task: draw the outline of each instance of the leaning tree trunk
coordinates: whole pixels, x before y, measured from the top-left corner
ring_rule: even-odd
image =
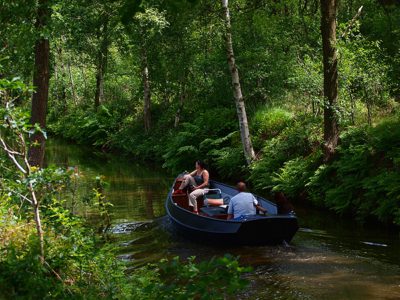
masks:
[[[40,37],[36,40],[35,47],[35,62],[33,80],[33,84],[36,88],[36,90],[33,94],[32,98],[31,115],[31,125],[39,124],[40,128],[45,129],[46,125],[46,115],[48,98],[49,80],[49,61],[50,49],[49,40],[44,37]],[[29,151],[29,160],[31,165],[41,167],[43,166],[45,147],[45,135],[41,132],[37,132],[31,136],[31,145]],[[40,0],[37,12],[37,17],[35,26],[38,33],[44,29],[50,17],[50,10],[48,0]]]
[[[337,6],[336,0],[321,0],[321,30],[323,46],[323,57],[324,79],[324,154],[325,161],[330,160],[335,152],[336,147],[338,142],[339,132],[337,117],[336,112],[338,96],[338,79],[337,60],[336,37],[336,22]]]
[[[228,0],[222,0],[222,5],[224,14],[225,26],[225,33],[226,47],[227,57],[228,63],[232,78],[233,90],[234,98],[236,106],[239,123],[241,138],[244,150],[244,152],[247,164],[249,164],[255,159],[255,155],[251,141],[245,106],[245,105],[241,89],[238,70],[236,66],[232,43],[230,17],[228,5]]]
[[[142,44],[141,54],[142,66],[142,78],[143,82],[144,100],[144,128],[146,133],[149,132],[151,125],[151,109],[150,111],[151,103],[151,93],[149,77],[148,62],[147,58],[146,45]]]
[[[99,108],[100,103],[104,101],[104,75],[106,71],[109,41],[108,40],[108,18],[103,25],[103,30],[98,34],[102,37],[101,43],[98,54],[97,70],[96,77],[96,84],[95,99],[94,103],[96,110],[98,106]]]

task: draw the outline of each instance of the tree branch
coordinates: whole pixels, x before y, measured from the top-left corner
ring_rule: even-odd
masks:
[[[342,39],[346,36],[351,28],[354,24],[355,22],[360,16],[362,12],[363,6],[362,6],[358,9],[357,13],[352,19],[349,24],[346,28],[342,35],[339,37]]]
[[[13,162],[22,173],[27,174],[27,172],[19,163],[16,159],[15,156],[15,154],[21,155],[21,153],[16,152],[8,149],[8,148],[3,138],[1,137],[0,136],[0,141],[2,145],[2,147]]]

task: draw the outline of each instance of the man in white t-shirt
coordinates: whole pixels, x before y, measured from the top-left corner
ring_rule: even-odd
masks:
[[[256,209],[258,209],[264,213],[267,213],[266,209],[259,205],[255,197],[250,193],[246,192],[246,186],[244,182],[238,182],[237,189],[240,192],[236,196],[232,197],[229,204],[228,213],[228,220],[233,218],[235,219],[239,219],[245,216],[254,215],[256,214]]]

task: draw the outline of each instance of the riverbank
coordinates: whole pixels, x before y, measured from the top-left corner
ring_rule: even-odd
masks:
[[[205,159],[209,164],[212,174],[226,180],[244,179],[250,182],[256,190],[266,193],[282,190],[293,202],[302,201],[323,208],[329,209],[341,216],[356,218],[358,222],[378,221],[384,224],[400,225],[400,118],[398,113],[387,114],[372,126],[364,124],[342,126],[339,145],[335,157],[328,163],[324,163],[321,150],[322,140],[322,118],[305,115],[296,115],[288,109],[267,107],[256,111],[251,118],[252,138],[258,158],[249,168],[245,163],[234,113],[231,108],[216,108],[212,111],[201,113],[189,123],[183,123],[176,128],[167,125],[165,120],[160,120],[148,134],[144,133],[139,122],[125,123],[121,115],[104,106],[97,111],[89,113],[78,108],[52,121],[49,127],[52,133],[81,143],[103,148],[117,150],[141,160],[154,161],[174,173],[192,168],[192,162],[199,158]]]

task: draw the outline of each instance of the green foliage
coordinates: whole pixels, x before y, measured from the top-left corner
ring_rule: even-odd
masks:
[[[305,192],[305,187],[309,180],[309,179],[314,173],[318,167],[322,159],[322,155],[321,151],[317,151],[306,157],[297,157],[291,160],[285,162],[283,167],[279,169],[279,171],[275,173],[272,179],[274,185],[273,190],[277,191],[281,191],[293,199]]]
[[[341,214],[348,214],[355,215],[360,221],[372,216],[383,222],[399,224],[399,187],[400,179],[399,158],[400,136],[399,117],[382,122],[375,127],[354,128],[341,136],[342,142],[338,150],[338,158],[330,165],[322,165],[310,179],[308,185],[313,200],[332,209]]]
[[[302,171],[291,170],[291,168],[311,168],[312,162],[317,159],[318,155],[311,157],[309,163],[298,162],[318,149],[321,143],[320,120],[305,117],[296,119],[277,136],[269,140],[265,141],[261,159],[253,164],[250,178],[259,189],[271,189],[275,186],[276,182],[281,182],[289,179],[283,179],[289,174],[283,174],[289,172],[301,173]],[[285,167],[284,163],[295,159]],[[288,190],[288,192],[293,194],[294,190]],[[273,174],[280,170],[277,175]]]
[[[231,131],[234,126],[231,116],[233,110],[222,108],[216,108],[203,114],[199,114],[191,123],[181,123],[179,132],[171,134],[168,140],[168,144],[163,155],[165,162],[163,166],[176,172],[179,171],[192,169],[195,160],[200,159],[207,160],[210,165],[215,163],[218,169],[222,170],[227,167],[226,160],[233,157],[234,162],[243,162],[232,149],[232,145],[236,148],[239,143],[237,133]],[[232,167],[232,164],[228,167]]]
[[[388,93],[390,82],[388,79],[388,67],[383,59],[381,43],[377,41],[372,42],[367,40],[359,31],[359,23],[355,23],[357,24],[339,44],[339,53],[341,78],[340,78],[343,88],[340,95],[342,99],[340,118],[342,122],[350,122],[354,124],[356,118],[360,119],[359,112],[355,109],[356,101],[366,105],[368,122],[372,123],[372,109],[376,107],[384,108],[390,106],[390,97]]]
[[[38,241],[33,223],[18,216],[18,207],[8,206],[1,204],[3,222],[0,225],[0,235],[3,241],[0,245],[1,256],[0,261],[0,283],[2,287],[1,296],[8,298],[27,298],[38,297],[42,299],[54,298],[65,299],[72,297],[79,298],[83,295],[88,298],[100,297],[111,298],[124,295],[121,290],[125,283],[124,266],[114,258],[113,250],[106,247],[99,248],[96,236],[89,228],[85,227],[82,219],[73,215],[63,207],[62,203],[55,201],[46,207],[44,222],[46,250],[46,261],[43,266],[38,258]]]
[[[263,141],[270,139],[276,136],[281,133],[281,131],[289,125],[294,115],[288,111],[281,108],[273,108],[265,107],[264,109],[260,108],[256,112],[252,119],[251,126],[252,130],[254,134],[253,144],[256,149],[261,148]]]
[[[115,110],[113,106],[101,105],[97,111],[91,109],[83,108],[75,110],[63,116],[59,116],[58,120],[49,126],[49,130],[54,133],[69,139],[73,139],[80,143],[93,145],[94,146],[108,147],[111,141],[113,133],[118,131],[120,124],[119,120],[126,112],[121,111],[121,108]]]
[[[146,299],[224,299],[235,294],[238,290],[242,290],[247,285],[247,281],[240,277],[245,272],[249,272],[250,268],[239,267],[238,260],[229,255],[219,258],[212,258],[212,260],[195,263],[195,257],[191,257],[184,263],[177,257],[171,260],[162,260],[158,265],[154,266],[156,269],[147,268],[134,276],[134,280],[138,282],[134,291],[135,298]]]

